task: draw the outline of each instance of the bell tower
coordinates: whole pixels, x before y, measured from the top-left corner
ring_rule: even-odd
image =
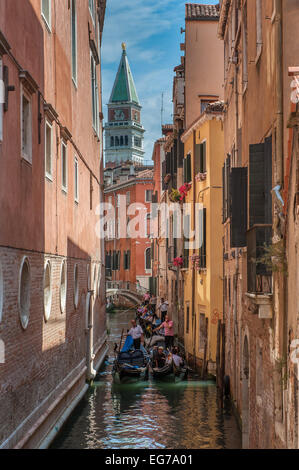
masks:
[[[122,56],[108,105],[108,120],[105,126],[105,160],[106,166],[116,165],[129,162],[138,165],[143,165],[144,159],[144,148],[143,144],[145,131],[141,122],[141,108],[130,66],[128,60],[125,42],[122,45]]]

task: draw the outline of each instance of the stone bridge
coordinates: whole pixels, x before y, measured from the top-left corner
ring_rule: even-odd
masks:
[[[107,299],[110,295],[112,297],[116,295],[121,296],[133,302],[137,305],[142,303],[144,295],[148,290],[142,287],[137,284],[134,284],[130,282],[122,281],[106,281],[106,295]]]

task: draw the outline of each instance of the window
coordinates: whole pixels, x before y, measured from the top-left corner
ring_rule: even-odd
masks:
[[[3,79],[3,62],[1,56],[0,58],[0,141],[4,140],[3,139],[3,110],[4,106],[3,104],[5,96],[4,82]]]
[[[124,270],[130,270],[130,261],[131,253],[130,251],[126,251],[125,253],[124,251]]]
[[[110,146],[113,147],[114,147],[114,138],[112,135],[110,138]]]
[[[124,144],[124,139],[122,135],[120,138],[120,146],[123,146]]]
[[[201,100],[201,114],[203,114],[208,106],[210,104],[214,101],[211,100]]]
[[[79,201],[79,180],[78,161],[76,157],[75,156],[74,163],[74,198],[76,203],[80,202]]]
[[[140,148],[142,148],[142,139],[140,137],[136,137],[135,135],[134,140],[134,146]]]
[[[149,202],[148,203],[152,202],[152,198],[153,192],[152,190],[146,190],[145,193],[145,202]]]
[[[51,0],[42,0],[41,7],[42,5],[42,16],[49,30],[51,30]]]
[[[21,103],[21,122],[22,144],[22,157],[28,161],[28,162],[32,163],[32,132],[31,97],[24,92],[26,91],[22,90]]]
[[[45,123],[45,173],[47,178],[52,179],[52,128],[51,124],[47,121]]]
[[[98,86],[97,77],[96,62],[91,52],[91,80],[92,102],[92,115],[93,127],[97,134],[99,135],[99,97]]]
[[[205,174],[207,170],[206,165],[206,141],[200,144],[196,144],[195,149],[195,173]]]
[[[151,248],[147,248],[145,252],[145,270],[147,271],[151,271],[152,266],[151,263]]]
[[[90,12],[93,22],[94,24],[95,22],[95,5],[94,0],[89,0],[89,8]]]
[[[79,300],[79,269],[77,264],[76,263],[74,270],[74,305],[76,309],[78,308]]]
[[[184,183],[190,183],[192,179],[191,168],[191,154],[188,154],[184,160]]]
[[[64,313],[65,311],[66,306],[67,288],[67,268],[66,261],[63,261],[61,267],[60,286],[60,303],[61,313]]]
[[[47,261],[44,271],[44,314],[46,323],[49,320],[51,312],[52,297],[51,274],[51,265],[49,261]]]
[[[71,5],[71,36],[72,58],[72,78],[75,84],[77,84],[77,17],[76,4],[76,0],[72,0]]]
[[[128,146],[128,136],[125,136],[125,146]]]
[[[31,282],[30,267],[29,262],[27,257],[24,257],[22,261],[20,270],[19,287],[19,293],[18,298],[20,319],[23,330],[28,327],[30,315],[30,290]]]
[[[262,35],[262,0],[256,0],[256,63],[257,63],[261,54],[262,50],[262,42],[263,44]]]
[[[119,146],[119,138],[117,135],[115,138],[115,146]]]
[[[0,260],[0,324],[2,320],[3,309],[3,305],[4,289],[3,272],[1,262]]]
[[[61,149],[61,155],[62,173],[62,188],[64,192],[67,192],[67,151],[67,147],[65,142],[62,142]]]

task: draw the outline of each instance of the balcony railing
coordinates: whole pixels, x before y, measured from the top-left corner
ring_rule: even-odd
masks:
[[[247,267],[248,289],[248,293],[259,294],[272,294],[272,273],[268,266],[261,261],[261,260],[265,254],[265,248],[271,244],[272,234],[272,226],[267,224],[263,225],[254,225],[247,233]]]

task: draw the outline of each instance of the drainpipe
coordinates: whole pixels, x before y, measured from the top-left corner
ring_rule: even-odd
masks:
[[[275,25],[276,63],[276,112],[277,122],[276,145],[276,176],[275,174],[276,183],[282,187],[283,183],[283,72],[282,49],[282,0],[274,0],[276,14]]]
[[[283,188],[284,162],[284,151],[283,94],[283,51],[282,42],[283,38],[282,27],[282,0],[274,0],[275,12],[276,12],[275,23],[275,45],[276,79],[276,90],[275,94],[276,102],[276,147],[275,172],[275,183]],[[287,319],[285,307],[285,276],[278,273],[273,277],[274,297],[279,305],[274,305],[281,319],[283,331],[281,348],[277,351],[280,356],[280,350],[283,357],[287,357]],[[284,390],[285,386],[281,384],[281,375],[278,371],[274,373],[275,408],[275,420],[281,425],[286,439],[287,433],[283,425],[284,421],[284,412],[283,408],[284,394]],[[275,208],[274,219],[274,240],[281,240],[281,233],[279,227],[279,218],[278,213],[279,209]]]

